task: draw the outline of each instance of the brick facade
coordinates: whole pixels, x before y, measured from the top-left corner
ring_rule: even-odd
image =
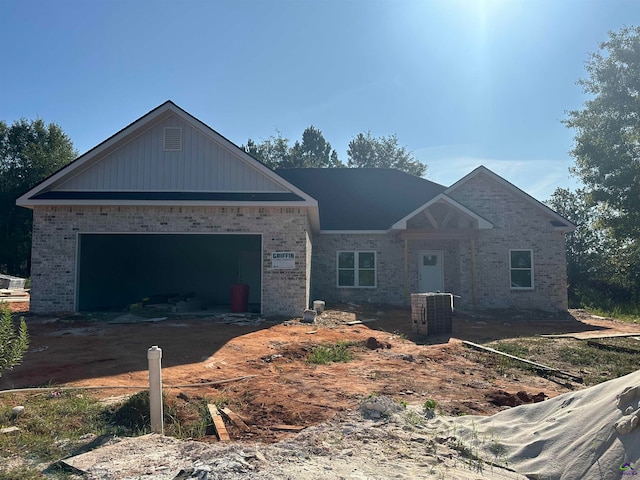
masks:
[[[58,207],[37,206],[34,210],[32,267],[31,283],[32,287],[31,308],[32,312],[74,311],[76,307],[77,238],[80,233],[244,233],[261,234],[263,246],[262,312],[266,315],[299,315],[309,303],[311,241],[307,213],[304,208],[282,207],[196,207],[126,206],[92,207],[88,206]],[[271,252],[290,251],[295,253],[295,268],[291,270],[273,270],[271,262]]]
[[[418,292],[418,260],[420,250],[442,250],[444,254],[444,290],[456,294],[455,305],[462,308],[533,308],[553,311],[567,309],[567,289],[564,233],[554,230],[549,217],[536,203],[516,194],[487,176],[478,175],[451,193],[450,197],[492,223],[495,228],[476,231],[475,239],[427,240],[407,240],[407,291],[405,291],[404,256],[404,241],[394,233],[368,234],[336,234],[324,233],[317,236],[314,245],[312,267],[312,298],[330,303],[350,301],[409,306],[409,294]],[[374,250],[377,256],[377,288],[337,288],[337,276],[336,255],[338,250]],[[511,249],[533,250],[534,288],[530,290],[511,290],[509,255]],[[475,249],[476,272],[475,304],[471,271],[473,245]]]
[[[409,306],[409,294],[418,292],[418,259],[420,250],[442,250],[444,254],[444,290],[457,295],[455,305],[464,308],[538,308],[548,310],[565,310],[567,306],[565,251],[563,233],[554,229],[547,214],[539,206],[481,173],[450,193],[450,197],[492,223],[494,228],[475,231],[474,238],[443,240],[408,240],[405,276],[405,242],[396,232],[374,234],[312,233],[305,208],[116,206],[102,207],[79,206],[69,207],[37,206],[34,210],[31,305],[34,312],[71,311],[76,309],[77,238],[79,233],[248,233],[261,235],[263,244],[262,311],[265,315],[298,315],[313,300],[325,300],[328,304],[347,301]],[[341,250],[376,251],[376,288],[337,288],[336,253]],[[510,288],[509,249],[533,250],[534,288],[530,290],[514,290]],[[272,270],[270,253],[277,251],[295,251],[296,263],[294,270]],[[471,271],[473,247],[475,248],[476,278],[474,295]],[[424,227],[424,219],[409,224]]]

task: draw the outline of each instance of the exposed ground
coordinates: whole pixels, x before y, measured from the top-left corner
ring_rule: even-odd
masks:
[[[166,388],[166,398],[176,416],[194,415],[193,405],[201,400],[226,405],[246,418],[250,431],[243,431],[228,422],[232,443],[217,442],[215,435],[206,435],[193,442],[179,442],[169,437],[149,436],[115,443],[66,461],[85,471],[89,480],[160,479],[268,479],[347,478],[370,479],[388,478],[525,479],[510,468],[509,457],[494,437],[477,436],[474,417],[456,417],[462,414],[490,415],[515,404],[546,399],[586,386],[559,376],[543,377],[533,370],[515,368],[506,358],[464,347],[462,340],[485,344],[582,376],[588,385],[627,373],[638,352],[635,339],[602,340],[602,347],[613,347],[612,362],[585,359],[584,340],[529,338],[541,334],[577,333],[582,337],[640,331],[639,326],[593,316],[581,310],[558,316],[529,311],[455,312],[452,335],[419,338],[411,332],[410,311],[350,305],[337,306],[321,315],[315,325],[303,324],[297,319],[252,319],[217,316],[173,316],[157,321],[141,321],[130,313],[42,316],[29,315],[24,304],[12,303],[11,308],[26,314],[32,343],[22,365],[0,377],[0,389],[39,386],[112,386],[89,390],[95,397],[117,401],[138,391],[121,387],[148,385],[146,350],[155,344],[163,348],[163,378],[165,387],[196,383],[202,386]],[[315,366],[305,361],[316,346],[349,341],[353,361]],[[25,465],[34,466],[32,459],[0,456],[0,478]],[[460,441],[460,434],[447,418],[471,419],[471,449]],[[436,418],[430,421],[421,406],[432,398],[438,405]],[[28,396],[4,393],[3,399],[14,402],[21,398],[29,410]],[[136,311],[137,316],[163,318],[163,311]],[[275,427],[283,425],[307,427],[298,434]],[[479,448],[489,449],[486,459],[475,456]],[[617,459],[606,468],[619,475]],[[622,452],[624,461],[637,461]],[[86,436],[90,447],[96,435]],[[632,357],[616,364],[625,354]],[[229,379],[233,382],[205,385]],[[48,471],[48,463],[36,467]]]
[[[255,375],[250,378],[212,386],[171,388],[167,398],[178,407],[190,399],[204,398],[224,403],[250,420],[251,430],[244,433],[229,426],[234,440],[257,440],[268,443],[291,437],[293,433],[272,429],[274,425],[312,426],[333,418],[337,413],[355,410],[368,395],[387,395],[410,404],[422,405],[427,398],[436,399],[441,413],[450,415],[471,414],[489,415],[505,408],[509,401],[495,401],[501,395],[527,397],[549,398],[584,386],[558,378],[545,378],[532,371],[506,369],[502,359],[479,353],[462,345],[461,339],[480,343],[526,336],[592,331],[612,333],[639,331],[639,326],[595,317],[581,310],[556,317],[543,312],[507,311],[478,314],[455,312],[452,336],[418,338],[411,333],[409,310],[343,305],[321,314],[316,325],[303,324],[296,320],[267,321],[208,317],[170,317],[164,321],[124,324],[108,323],[119,314],[72,315],[52,317],[26,316],[32,343],[22,365],[0,377],[0,389],[51,385],[96,386],[145,386],[148,382],[146,351],[152,344],[163,348],[163,381],[165,386],[204,383]],[[304,361],[315,345],[339,341],[362,342],[351,348],[356,357],[351,362],[315,366]],[[550,364],[578,375],[570,363],[559,358],[538,358],[538,362]],[[94,390],[95,395],[103,397],[131,394],[135,389]],[[373,336],[383,347],[374,350],[367,348],[366,341]],[[357,319],[365,323],[347,325]]]

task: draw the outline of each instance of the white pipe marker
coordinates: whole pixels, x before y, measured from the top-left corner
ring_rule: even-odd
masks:
[[[162,385],[161,363],[162,353],[162,349],[157,346],[153,346],[148,349],[149,381],[150,417],[152,432],[164,435],[163,420]]]

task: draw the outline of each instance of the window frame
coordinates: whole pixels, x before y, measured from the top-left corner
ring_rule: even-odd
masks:
[[[336,252],[336,288],[372,289],[377,287],[377,252],[374,250],[340,250]],[[340,285],[340,271],[353,270],[354,274],[354,285]],[[354,256],[354,264],[353,268],[341,268],[339,261],[342,253],[352,253]],[[373,254],[373,268],[360,268],[359,264],[360,254],[363,253],[368,253]],[[373,271],[373,285],[360,285],[360,270]]]
[[[509,249],[509,282],[511,290],[535,290],[534,260],[534,254],[533,249],[519,248],[521,249]],[[514,271],[530,271],[531,285],[524,287],[513,286],[513,281],[512,276]],[[514,267],[512,264],[512,252],[528,252],[530,259],[530,267],[522,268],[524,267]]]

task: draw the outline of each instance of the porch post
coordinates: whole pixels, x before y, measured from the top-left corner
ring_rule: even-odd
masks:
[[[405,302],[409,303],[409,299],[408,274],[408,240],[404,237],[404,292]]]
[[[476,252],[475,241],[473,237],[470,239],[471,259],[471,276],[472,298],[472,302],[474,306],[477,306],[477,293],[476,270]]]

